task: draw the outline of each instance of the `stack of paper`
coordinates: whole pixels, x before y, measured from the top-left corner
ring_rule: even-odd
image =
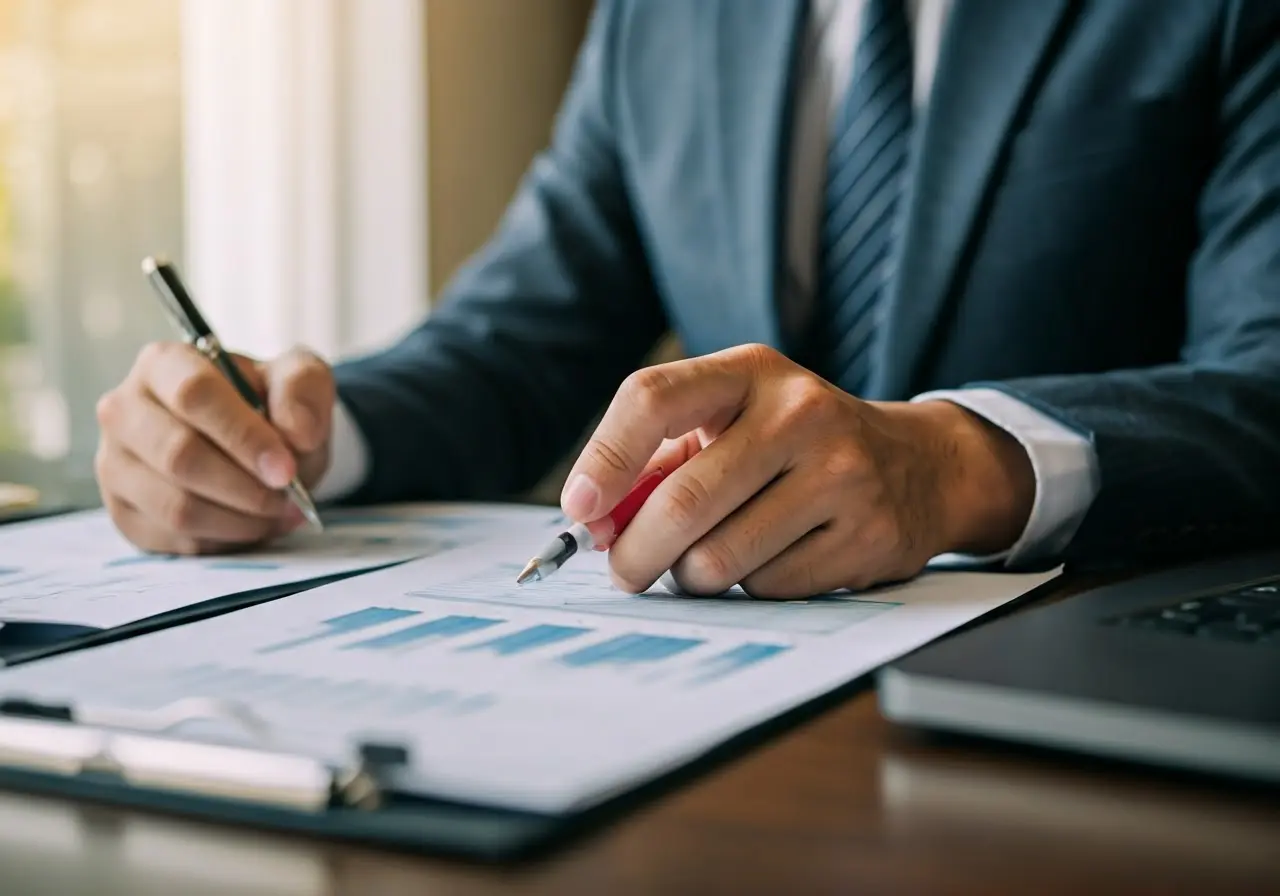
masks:
[[[604,553],[579,554],[551,579],[519,588],[514,576],[557,524],[554,515],[512,512],[484,525],[487,537],[407,563],[212,619],[0,673],[0,692],[109,710],[149,710],[192,696],[238,701],[271,725],[272,746],[343,764],[356,743],[371,737],[405,744],[413,764],[399,784],[411,790],[468,802],[549,813],[585,806],[679,765],[738,733],[855,678],[1034,588],[1051,576],[931,571],[910,583],[859,594],[839,593],[796,602],[760,601],[737,592],[717,599],[679,597],[661,590],[634,597],[611,588]],[[427,538],[447,539],[448,526],[423,524]],[[354,531],[377,531],[367,517]]]

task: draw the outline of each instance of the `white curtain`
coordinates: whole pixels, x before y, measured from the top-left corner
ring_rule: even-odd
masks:
[[[237,350],[265,356],[301,342],[329,357],[372,349],[391,340],[420,318],[428,305],[425,13],[423,0],[182,0],[186,275],[196,296],[226,343]]]

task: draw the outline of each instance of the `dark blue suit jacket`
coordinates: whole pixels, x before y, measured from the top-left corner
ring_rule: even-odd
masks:
[[[992,383],[1087,435],[1100,458],[1101,490],[1067,552],[1067,560],[1126,560],[1280,537],[1280,2],[1268,0],[958,0],[950,18],[917,148],[904,251],[870,397],[897,400],[933,388]],[[783,312],[788,299],[782,261],[791,71],[807,5],[803,0],[605,0],[597,8],[549,149],[535,161],[492,241],[456,276],[431,319],[389,351],[338,366],[339,391],[369,442],[373,469],[354,500],[502,497],[532,485],[557,460],[665,330],[673,327],[690,355],[757,341],[803,358],[804,346]]]

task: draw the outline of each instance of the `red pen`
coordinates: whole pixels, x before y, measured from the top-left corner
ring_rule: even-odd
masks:
[[[604,519],[588,524],[576,523],[551,541],[541,552],[529,561],[517,579],[517,584],[523,585],[531,581],[539,581],[548,577],[580,550],[604,550],[620,535],[647,499],[665,477],[665,471],[659,466],[642,477]]]

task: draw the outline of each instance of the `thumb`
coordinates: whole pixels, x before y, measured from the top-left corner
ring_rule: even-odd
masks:
[[[262,370],[265,382],[268,410],[271,421],[295,450],[303,455],[324,447],[329,438],[336,393],[332,371],[328,364],[312,352],[302,349],[295,349],[265,364]]]

